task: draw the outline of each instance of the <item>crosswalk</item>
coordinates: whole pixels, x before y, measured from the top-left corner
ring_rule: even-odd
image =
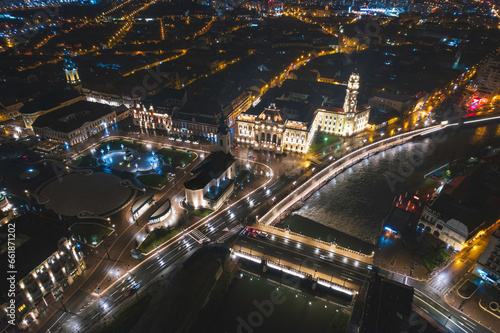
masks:
[[[202,240],[207,239],[208,239],[208,236],[203,233],[199,230],[198,229],[193,229],[189,235],[195,239],[196,241],[200,243]]]
[[[238,225],[234,227],[217,239],[217,243],[223,243],[228,239],[239,232],[244,228],[243,224],[238,224]]]
[[[438,277],[436,277],[427,283],[431,286],[431,287],[440,293],[444,293],[447,288],[449,287],[447,283]]]
[[[389,278],[400,283],[405,283],[405,276],[400,274],[395,273],[391,273],[389,276]]]

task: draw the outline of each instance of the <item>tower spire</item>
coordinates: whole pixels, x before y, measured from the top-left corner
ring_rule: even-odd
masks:
[[[222,151],[226,153],[230,153],[231,145],[230,134],[230,130],[227,124],[227,122],[223,112],[221,112],[220,115],[219,120],[219,124],[217,132],[217,138],[218,142],[217,149],[218,151]]]
[[[64,53],[63,57],[64,61],[63,65],[63,69],[65,73],[67,82],[70,86],[74,86],[77,87],[81,85],[81,83],[78,72],[78,69],[75,64],[72,60],[70,55],[66,49],[64,49]]]

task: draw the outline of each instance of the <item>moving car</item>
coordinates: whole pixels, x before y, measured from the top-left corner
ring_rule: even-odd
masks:
[[[258,230],[257,235],[260,238],[264,238],[264,239],[268,237],[269,235],[269,234],[263,231],[259,231]]]

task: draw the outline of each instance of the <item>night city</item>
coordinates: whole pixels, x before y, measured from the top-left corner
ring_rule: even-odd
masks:
[[[500,333],[500,0],[481,0],[1,0],[0,5],[0,262],[1,273],[0,332],[88,333]]]

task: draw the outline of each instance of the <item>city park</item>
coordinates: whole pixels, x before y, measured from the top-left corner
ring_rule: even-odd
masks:
[[[147,188],[151,188],[150,194],[162,189],[176,177],[175,171],[184,169],[199,156],[195,152],[174,149],[157,144],[137,142],[121,139],[112,139],[95,145],[89,149],[87,154],[82,154],[68,162],[62,173],[39,188],[34,195],[49,200],[44,206],[60,216],[79,219],[70,228],[77,240],[92,247],[97,247],[108,236],[114,232],[115,225],[108,218],[122,210],[134,201],[137,202],[146,196]],[[157,242],[168,236],[157,232],[150,233],[146,243]],[[34,171],[26,171],[24,177],[28,178]],[[153,231],[162,224],[151,225]],[[150,246],[145,245],[140,248],[148,250]],[[139,199],[135,198],[139,192]]]

